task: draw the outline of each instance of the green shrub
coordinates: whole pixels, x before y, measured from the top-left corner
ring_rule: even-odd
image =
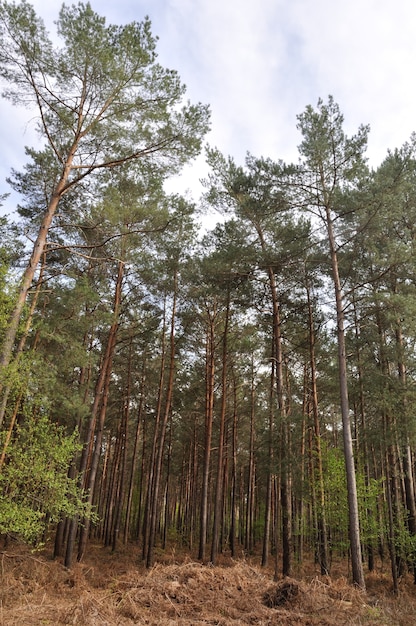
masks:
[[[17,429],[16,434],[7,450],[6,460],[0,472],[0,534],[13,534],[28,542],[39,542],[44,534],[48,521],[56,522],[63,516],[88,515],[83,499],[83,494],[75,480],[68,477],[68,469],[79,447],[77,433],[68,436],[63,428],[51,423],[45,415],[27,417]]]

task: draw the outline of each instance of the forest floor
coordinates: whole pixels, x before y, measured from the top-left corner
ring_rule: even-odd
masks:
[[[70,572],[58,561],[49,560],[49,552],[33,552],[17,544],[10,544],[0,552],[0,625],[5,626],[67,625],[86,626],[119,626],[132,624],[155,626],[243,625],[262,626],[343,626],[347,625],[416,626],[416,588],[410,575],[401,578],[399,595],[394,597],[387,565],[366,576],[367,592],[363,593],[350,585],[343,563],[334,565],[331,578],[318,575],[312,563],[295,573],[295,577],[273,582],[273,571],[261,568],[256,559],[238,559],[223,558],[217,567],[208,566],[172,552],[169,556],[160,556],[160,561],[147,571],[140,565],[138,548],[129,546],[113,553],[99,546],[91,546],[84,561],[76,564]]]

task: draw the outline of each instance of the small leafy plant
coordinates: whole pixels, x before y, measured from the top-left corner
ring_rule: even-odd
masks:
[[[70,435],[66,434],[64,428],[52,423],[46,415],[32,415],[25,418],[16,430],[16,434],[8,448],[6,460],[0,471],[0,534],[12,534],[30,543],[39,543],[44,535],[48,522],[57,522],[63,515],[68,516],[82,515],[84,517],[92,516],[83,501],[83,494],[76,480],[68,476],[68,469],[74,456],[79,449],[78,436],[76,432]]]

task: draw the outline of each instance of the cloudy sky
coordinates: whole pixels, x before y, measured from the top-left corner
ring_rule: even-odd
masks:
[[[416,3],[411,0],[249,0],[91,0],[92,7],[114,24],[140,20],[147,14],[151,18],[154,34],[159,37],[158,53],[161,64],[178,71],[187,88],[188,99],[210,104],[212,112],[212,130],[206,141],[242,163],[246,153],[290,161],[297,160],[297,149],[300,139],[296,126],[296,115],[302,112],[307,104],[316,105],[319,97],[333,96],[344,114],[346,131],[352,135],[360,124],[371,124],[368,154],[370,164],[376,167],[383,159],[388,149],[401,146],[416,129]],[[33,143],[27,111],[18,111],[2,100],[1,107],[0,194],[8,189],[4,180],[12,167],[19,169],[24,161],[24,145]],[[189,189],[197,200],[202,190],[197,180],[207,172],[202,156],[185,174],[175,190]],[[56,0],[33,0],[32,4],[52,31],[60,3]]]

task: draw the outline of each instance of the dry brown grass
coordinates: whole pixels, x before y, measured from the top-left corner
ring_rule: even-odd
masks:
[[[332,579],[313,575],[306,578],[286,579],[274,584],[272,573],[244,560],[225,560],[217,567],[210,567],[185,557],[180,561],[172,555],[148,571],[137,565],[140,556],[134,547],[112,554],[102,548],[92,546],[85,561],[69,571],[59,563],[48,560],[47,555],[33,554],[19,545],[0,553],[1,579],[0,604],[0,624],[6,626],[64,625],[91,626],[118,626],[131,624],[155,626],[242,625],[273,626],[342,626],[346,625],[409,626],[416,625],[416,599],[411,577],[402,580],[399,597],[392,596],[389,574],[381,572],[367,576],[368,592],[364,594],[351,586],[341,573]]]

